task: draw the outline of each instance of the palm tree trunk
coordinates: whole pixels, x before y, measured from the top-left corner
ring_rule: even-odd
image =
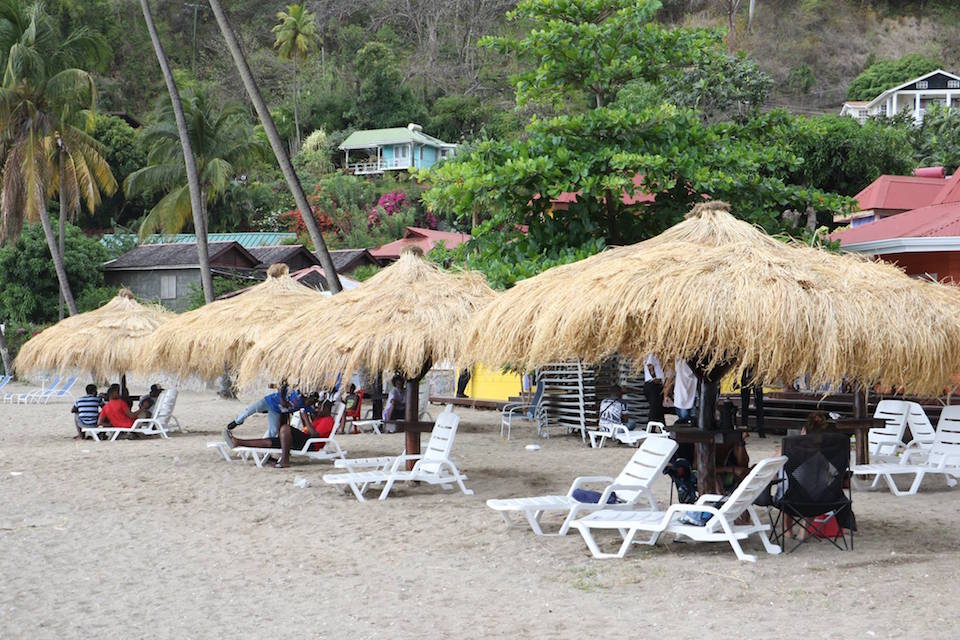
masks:
[[[312,209],[289,159],[275,124],[261,95],[233,30],[224,12],[219,0],[208,0],[249,96],[254,106],[291,192],[319,256],[331,292],[335,294],[342,290],[342,286],[319,228],[312,214]]]
[[[5,335],[4,328],[0,324],[0,361],[2,361],[5,375],[13,375],[13,370],[9,352],[5,339]]]
[[[301,141],[301,133],[299,121],[298,98],[298,86],[297,63],[297,56],[293,55],[293,95],[295,127],[295,132],[296,136],[295,145],[292,150],[292,154],[296,154],[299,150]]]
[[[58,236],[58,249],[61,259],[64,260],[65,252],[65,243],[67,203],[63,195],[63,186],[65,163],[65,154],[61,146],[59,153],[60,184],[59,207]],[[62,291],[59,296],[58,307],[58,320],[64,319],[64,299]]]
[[[214,292],[209,260],[206,227],[203,217],[203,208],[199,176],[180,97],[168,60],[153,21],[148,0],[140,0],[141,8],[172,104],[184,159],[194,224],[197,240],[198,260],[200,265],[202,286],[206,304],[213,301]]]
[[[54,264],[58,279],[61,293],[63,296],[71,316],[78,313],[77,307],[68,282],[63,258],[58,249],[57,239],[53,230],[49,215],[44,207],[42,208],[40,214],[42,226]]]

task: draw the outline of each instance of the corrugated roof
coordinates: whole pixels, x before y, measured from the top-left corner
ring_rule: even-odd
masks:
[[[237,232],[233,233],[208,233],[208,243],[219,242],[237,242],[242,246],[246,248],[265,246],[280,245],[288,241],[296,239],[296,234],[287,232]],[[153,234],[140,244],[185,244],[196,243],[196,236],[192,234],[181,234],[167,235]],[[137,236],[133,234],[104,234],[101,241],[107,243],[131,239],[136,240]]]
[[[147,269],[159,267],[198,267],[199,263],[197,245],[193,244],[152,244],[139,246],[104,264],[104,270],[127,269]],[[210,262],[213,266],[220,257],[225,255],[231,251],[235,251],[245,258],[251,268],[260,262],[237,242],[217,242],[208,244]]]
[[[376,263],[376,259],[371,255],[367,249],[342,249],[340,250],[331,250],[330,253],[335,268],[339,273],[342,269],[349,268],[355,261],[367,259],[365,260],[372,264]]]
[[[415,246],[427,253],[438,244],[442,244],[448,249],[452,249],[470,240],[470,235],[461,233],[441,231],[415,227],[407,227],[403,238],[370,250],[370,254],[378,259],[393,260],[398,259],[404,249]]]
[[[255,247],[249,249],[250,253],[256,257],[264,265],[268,265],[276,263],[284,263],[299,254],[302,254],[308,259],[319,265],[319,261],[315,255],[308,251],[301,245],[279,245],[277,246]]]
[[[398,127],[381,129],[355,131],[337,148],[341,150],[366,149],[385,145],[411,143],[424,144],[437,147],[448,146],[455,146],[442,141],[419,130],[412,130],[408,128]]]

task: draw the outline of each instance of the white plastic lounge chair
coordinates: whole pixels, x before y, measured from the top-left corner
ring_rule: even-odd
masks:
[[[906,448],[908,449],[918,449],[928,453],[936,437],[936,431],[931,423],[922,406],[914,402],[908,402],[907,425],[911,433],[912,439]]]
[[[349,487],[360,502],[365,501],[363,494],[369,486],[384,485],[379,498],[385,500],[396,482],[416,481],[451,489],[455,482],[465,495],[474,495],[465,485],[466,475],[462,474],[450,457],[459,422],[459,416],[453,412],[452,404],[438,415],[425,451],[422,455],[408,455],[404,453],[396,457],[335,460],[335,466],[346,469],[346,473],[332,473],[323,475],[323,480],[329,484]],[[407,460],[416,460],[414,467],[409,471],[405,469]]]
[[[630,446],[636,446],[643,441],[650,435],[663,434],[665,431],[665,425],[657,421],[649,421],[644,429],[638,429],[630,430],[624,425],[612,425],[609,427],[602,426],[596,430],[588,431],[592,448],[602,448],[607,439],[611,438]]]
[[[492,499],[487,501],[487,506],[499,512],[510,529],[518,525],[510,514],[520,513],[537,536],[565,536],[571,524],[582,513],[608,509],[632,509],[643,508],[646,501],[650,509],[656,509],[656,504],[650,487],[660,475],[676,449],[677,443],[666,436],[655,436],[645,439],[615,480],[608,476],[584,476],[576,478],[565,495],[551,495],[506,499]],[[598,503],[582,503],[573,498],[574,491],[592,483],[605,483],[604,489]],[[540,520],[544,513],[567,513],[558,532],[547,534],[542,531]],[[609,506],[608,500],[613,493],[624,502]]]
[[[925,451],[921,445],[907,447],[898,462],[856,465],[851,468],[855,481],[864,476],[876,475],[871,486],[875,488],[881,479],[885,481],[891,492],[897,496],[915,495],[919,489],[925,474],[944,475],[948,486],[955,486],[960,475],[960,406],[954,405],[944,407],[939,420],[935,438],[929,449]],[[914,475],[913,480],[908,490],[902,491],[896,486],[894,475]],[[863,486],[859,481],[857,486]]]
[[[130,428],[113,427],[100,425],[82,428],[83,432],[92,436],[94,440],[106,439],[109,434],[109,441],[114,441],[123,433],[138,433],[144,435],[159,435],[163,438],[167,438],[170,432],[181,432],[185,430],[173,414],[178,394],[176,389],[163,390],[158,397],[153,413],[153,417],[136,419]]]
[[[909,409],[907,402],[896,400],[882,400],[878,404],[873,417],[877,419],[884,419],[886,423],[885,427],[877,429],[870,429],[868,433],[868,443],[870,459],[874,461],[892,461],[896,459],[899,452],[905,445],[903,441],[906,427],[906,422]]]
[[[728,542],[740,560],[754,562],[757,557],[743,552],[740,541],[755,533],[759,535],[766,551],[770,554],[779,554],[782,548],[772,543],[767,533],[771,528],[770,524],[762,524],[752,503],[777,475],[788,459],[784,456],[761,460],[720,507],[713,506],[723,500],[723,496],[708,494],[701,496],[696,504],[673,504],[664,512],[650,511],[600,510],[573,522],[572,526],[578,530],[595,558],[621,558],[626,554],[638,533],[642,531],[649,534],[649,538],[637,543],[654,545],[662,534],[669,533],[702,542]],[[619,532],[622,542],[616,554],[601,551],[593,535],[594,530],[614,530]],[[689,513],[699,514],[703,512],[713,515],[703,526],[682,522],[682,515]],[[745,513],[750,516],[750,524],[738,525],[734,522]]]
[[[3,403],[15,403],[19,404],[32,402],[36,398],[48,392],[60,383],[60,375],[55,375],[51,385],[48,387],[43,384],[39,387],[34,388],[29,391],[21,393],[12,392],[4,394]]]

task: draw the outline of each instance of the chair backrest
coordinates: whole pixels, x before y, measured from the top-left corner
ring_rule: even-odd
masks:
[[[59,398],[70,392],[70,391],[76,382],[78,378],[77,376],[71,376],[65,380],[59,389],[55,392],[55,397]]]
[[[869,429],[868,437],[870,456],[879,455],[884,452],[882,445],[888,445],[902,442],[906,426],[906,422],[909,411],[908,403],[900,400],[882,400],[878,404],[873,417],[877,419],[883,419],[886,424],[882,429]],[[894,453],[893,449],[889,453]]]
[[[938,424],[935,438],[928,455],[928,464],[932,466],[960,467],[960,405],[951,405],[943,408]]]
[[[837,508],[838,504],[847,502],[843,490],[844,481],[848,474],[850,459],[850,434],[829,432],[783,438],[781,445],[783,454],[787,459],[784,468],[787,484],[781,500],[791,513],[802,516],[814,516]]]
[[[346,404],[342,401],[338,401],[335,406],[337,407],[334,417],[334,426],[329,437],[333,437],[342,426],[342,425],[346,411]]]
[[[0,388],[2,388],[8,384],[12,378],[12,376],[10,375],[4,375],[0,380]]]
[[[671,458],[678,446],[676,441],[666,436],[658,435],[650,435],[644,439],[639,447],[615,480],[615,484],[630,485],[639,485],[649,488],[658,477],[662,475],[662,471]],[[617,498],[631,503],[640,493],[636,491],[616,490]]]
[[[762,459],[749,473],[728,498],[719,510],[720,514],[731,524],[750,507],[763,491],[767,490],[770,483],[777,475],[783,467],[787,460],[786,456]],[[712,531],[722,528],[719,519],[715,516],[707,522],[705,526]]]
[[[61,379],[61,375],[54,375],[53,379],[50,384],[44,387],[42,393],[44,395],[49,395],[53,393],[56,389],[60,383]]]
[[[912,435],[913,441],[918,442],[921,446],[928,447],[932,444],[936,436],[936,431],[932,425],[922,406],[914,402],[908,402],[907,424]]]
[[[165,428],[174,410],[178,393],[177,389],[168,389],[161,392],[157,400],[157,403],[152,415],[153,419]]]
[[[448,404],[444,411],[439,414],[436,420],[428,443],[422,457],[417,466],[421,472],[432,474],[439,473],[443,467],[441,463],[449,459],[459,423],[459,416],[453,412],[453,406]]]

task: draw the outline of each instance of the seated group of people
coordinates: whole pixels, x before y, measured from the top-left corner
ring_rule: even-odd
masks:
[[[71,409],[74,416],[75,427],[77,432],[75,439],[83,439],[87,436],[82,429],[99,426],[122,428],[131,428],[137,419],[151,417],[159,396],[164,389],[158,384],[151,385],[149,393],[140,397],[137,411],[132,411],[132,400],[128,395],[124,394],[120,384],[111,384],[105,394],[99,394],[96,384],[88,384],[85,388],[85,395],[77,399]]]

